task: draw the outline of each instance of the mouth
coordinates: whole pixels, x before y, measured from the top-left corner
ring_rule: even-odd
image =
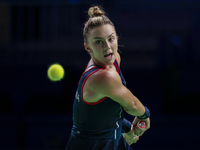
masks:
[[[113,57],[113,53],[110,53],[103,56],[108,60],[111,60]]]

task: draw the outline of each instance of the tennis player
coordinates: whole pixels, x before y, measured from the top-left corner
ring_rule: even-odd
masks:
[[[120,64],[121,60],[118,51],[118,37],[114,25],[99,6],[95,6],[88,9],[88,13],[90,17],[86,23],[83,31],[84,39],[84,46],[86,51],[90,54],[91,58],[87,65],[85,70],[80,79],[74,100],[73,111],[73,125],[68,143],[66,149],[67,150],[131,150],[130,145],[137,142],[139,138],[150,126],[150,113],[147,107],[144,106],[131,92],[126,86],[125,80],[120,69]],[[134,117],[134,121],[132,123],[125,119],[123,115],[123,110]],[[135,124],[142,120],[146,122],[146,127],[143,129],[135,128]],[[121,136],[123,132],[125,136]]]

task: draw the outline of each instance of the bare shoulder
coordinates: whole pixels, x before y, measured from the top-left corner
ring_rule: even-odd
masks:
[[[103,85],[101,86],[111,84],[112,82],[118,80],[116,79],[120,79],[119,75],[115,70],[111,69],[102,69],[98,71],[92,75],[90,79],[91,83],[91,84],[100,85],[98,86]]]
[[[113,89],[122,85],[121,79],[119,75],[115,70],[111,69],[103,69],[105,70],[100,70],[95,73],[89,78],[88,77],[88,82],[87,80],[90,90],[92,90],[94,92],[103,96],[109,96],[110,92],[111,94],[112,89]]]
[[[83,97],[85,101],[90,102],[96,102],[103,98],[107,96],[108,97],[110,92],[113,88],[116,83],[116,82],[120,82],[120,77],[117,76],[119,76],[117,72],[115,70],[111,69],[100,69],[89,77],[86,82],[83,89]],[[117,81],[118,79],[119,81]]]

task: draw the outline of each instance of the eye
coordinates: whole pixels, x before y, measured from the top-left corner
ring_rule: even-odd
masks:
[[[102,43],[102,41],[100,40],[98,40],[94,43],[97,45],[101,45]]]
[[[112,37],[108,40],[111,42],[115,40],[114,39],[116,38]]]

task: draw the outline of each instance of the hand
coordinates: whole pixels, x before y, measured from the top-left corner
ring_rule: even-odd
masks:
[[[139,136],[138,136],[134,134],[133,125],[132,125],[131,129],[128,133],[124,133],[124,136],[123,136],[127,143],[130,145],[137,142],[139,140]]]
[[[136,116],[132,123],[134,132],[134,134],[138,136],[142,136],[146,130],[148,130],[150,127],[150,119],[149,118],[145,119],[138,119]],[[145,121],[146,124],[145,128],[142,129],[135,127],[136,125],[139,121]]]

